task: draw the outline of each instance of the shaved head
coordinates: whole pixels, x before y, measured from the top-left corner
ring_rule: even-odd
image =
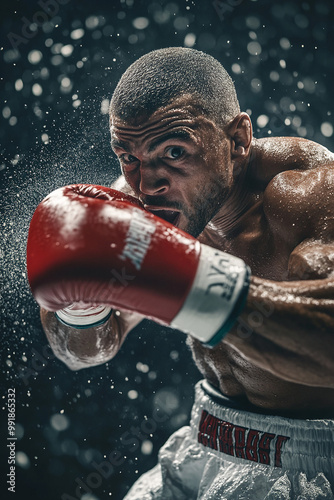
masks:
[[[153,51],[141,57],[128,68],[120,80],[113,94],[110,107],[110,115],[117,117],[129,123],[135,123],[149,117],[158,109],[168,104],[174,99],[187,94],[193,96],[196,104],[201,112],[220,126],[224,126],[239,113],[240,109],[233,81],[221,64],[213,57],[197,50],[180,47],[173,47]]]

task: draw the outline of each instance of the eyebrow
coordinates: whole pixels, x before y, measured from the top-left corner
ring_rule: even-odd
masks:
[[[117,138],[112,137],[111,140],[111,147],[114,148],[120,148],[125,150],[128,151],[130,150],[130,145],[126,141],[122,141],[115,139]]]
[[[189,141],[191,138],[189,132],[188,132],[184,130],[177,130],[179,131],[174,131],[167,133],[162,136],[158,138],[150,144],[149,151],[150,152],[154,151],[159,145],[166,141],[170,139],[179,139]]]
[[[179,139],[187,141],[191,139],[190,133],[182,129],[177,131],[172,131],[165,134],[158,138],[150,144],[149,148],[149,152],[153,151],[161,144],[166,141],[170,139]],[[131,150],[130,144],[128,142],[116,139],[115,137],[111,137],[111,144],[112,148],[117,148],[124,149],[126,152]]]

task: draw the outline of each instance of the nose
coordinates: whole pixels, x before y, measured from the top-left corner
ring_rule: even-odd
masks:
[[[141,172],[139,188],[142,193],[148,195],[163,195],[167,193],[170,187],[169,181],[163,168],[156,166],[142,164],[140,170]]]

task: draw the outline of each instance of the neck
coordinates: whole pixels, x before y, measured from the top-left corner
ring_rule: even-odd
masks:
[[[235,229],[246,213],[259,201],[250,188],[250,181],[249,168],[250,162],[248,158],[242,167],[241,171],[235,179],[229,193],[222,206],[208,224],[210,228],[215,230],[222,236],[227,236],[231,231]]]

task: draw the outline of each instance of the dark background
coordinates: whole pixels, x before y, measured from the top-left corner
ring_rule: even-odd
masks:
[[[0,311],[2,379],[1,480],[1,498],[6,498],[7,488],[7,389],[15,387],[17,435],[16,498],[42,500],[81,498],[87,500],[121,499],[138,476],[155,465],[158,449],[173,431],[187,423],[193,398],[193,385],[201,377],[184,342],[185,337],[146,321],[131,333],[116,358],[105,365],[76,372],[69,371],[50,351],[39,322],[38,308],[31,295],[26,281],[25,248],[29,222],[36,206],[50,191],[65,184],[81,182],[109,185],[120,173],[109,144],[107,105],[117,81],[128,65],[144,53],[161,47],[186,45],[208,52],[220,60],[235,80],[242,110],[251,114],[255,136],[292,135],[314,140],[333,150],[333,129],[332,125],[334,60],[333,47],[333,8],[331,0],[274,2],[265,0],[187,1],[144,1],[60,0],[45,1],[1,0],[1,104],[0,157],[1,230],[0,251],[1,285]],[[120,462],[109,477],[98,476],[93,464],[109,461],[114,450]],[[153,420],[159,407],[162,423]],[[76,491],[80,480],[89,486]],[[120,436],[126,432],[127,442],[120,443]]]

